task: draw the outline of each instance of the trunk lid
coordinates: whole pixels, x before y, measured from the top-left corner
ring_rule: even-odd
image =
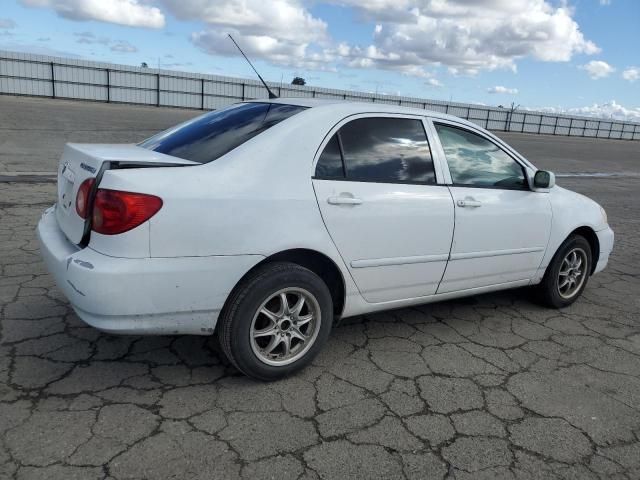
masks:
[[[59,225],[69,240],[75,244],[81,244],[90,227],[90,214],[88,219],[82,218],[76,211],[76,197],[80,186],[86,179],[95,178],[96,182],[90,196],[92,198],[105,170],[116,168],[136,168],[199,165],[198,163],[166,155],[131,144],[78,144],[70,143],[65,146],[58,168],[58,186],[56,216]]]

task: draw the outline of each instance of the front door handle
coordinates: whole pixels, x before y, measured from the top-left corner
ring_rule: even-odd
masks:
[[[354,197],[352,196],[340,195],[338,196],[332,196],[327,199],[327,202],[332,205],[359,205],[364,202],[359,198]]]
[[[467,207],[476,208],[481,206],[482,204],[481,202],[476,200],[472,198],[466,197],[468,198],[458,200],[456,204],[460,207]]]

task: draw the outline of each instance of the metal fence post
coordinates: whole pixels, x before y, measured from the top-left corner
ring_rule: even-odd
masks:
[[[598,138],[599,137],[599,133],[601,124],[601,122],[599,119],[598,122],[596,132],[595,138]]]
[[[544,116],[542,115],[540,115],[540,120],[538,126],[538,134],[542,133],[541,132],[542,122]]]
[[[567,136],[571,136],[571,133],[573,125],[573,118],[571,117],[570,119],[570,123],[568,131]]]
[[[54,63],[50,61],[51,85],[52,83],[52,98],[56,98],[55,83],[55,70]]]
[[[106,83],[107,103],[110,103],[110,71],[107,67],[106,72]]]
[[[524,128],[527,118],[527,113],[524,113],[524,115],[521,128],[521,133],[524,133]]]
[[[242,101],[246,100],[245,99],[245,84],[244,82],[241,84],[242,88]]]
[[[156,87],[157,98],[157,102],[156,106],[160,107],[160,75],[158,72],[156,75],[157,84]]]
[[[205,99],[204,94],[204,78],[201,78],[201,110],[204,110]]]
[[[556,135],[557,133],[557,129],[559,118],[558,116],[555,116],[555,121],[554,126],[553,135]]]

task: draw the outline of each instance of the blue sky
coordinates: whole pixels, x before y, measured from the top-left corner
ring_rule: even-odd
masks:
[[[319,86],[497,105],[515,103],[530,108],[545,108],[640,120],[640,55],[637,50],[640,9],[639,0],[431,0],[332,0],[328,2],[295,0],[107,0],[0,0],[0,49],[52,54],[135,65],[146,61],[149,66],[251,78],[249,67],[235,53],[225,34],[233,33],[267,80],[289,82],[296,74]]]

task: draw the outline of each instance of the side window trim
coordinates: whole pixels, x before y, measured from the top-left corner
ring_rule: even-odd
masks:
[[[336,136],[340,153],[342,168],[343,175],[343,179],[347,180],[347,174],[344,156],[344,149],[340,132],[340,129],[337,129],[334,135]]]
[[[333,126],[324,138],[320,146],[317,150],[312,165],[312,180],[319,180],[342,181],[372,183],[397,184],[419,185],[430,186],[447,186],[443,180],[444,172],[441,167],[439,159],[435,158],[431,143],[433,138],[437,139],[437,135],[433,135],[431,130],[432,126],[427,123],[431,120],[424,116],[398,113],[396,114],[385,112],[368,112],[366,113],[359,113],[350,115],[342,119]],[[431,157],[434,169],[436,183],[404,181],[377,181],[356,179],[347,177],[342,140],[339,134],[340,129],[349,122],[362,118],[388,118],[407,119],[420,121],[424,130],[425,136],[431,151]],[[328,143],[330,142],[334,135],[337,135],[341,155],[344,178],[319,177],[315,174],[318,162]]]
[[[526,191],[531,191],[527,166],[525,165],[508,150],[504,148],[489,137],[481,132],[463,125],[443,119],[435,118],[428,118],[431,122],[437,150],[438,159],[445,173],[446,185],[449,186],[464,188],[475,188],[505,190]],[[450,127],[459,129],[481,137],[495,146],[503,152],[517,164],[521,168],[526,184],[526,188],[518,188],[487,185],[478,185],[458,184],[453,182],[444,150],[435,126],[441,124]]]

